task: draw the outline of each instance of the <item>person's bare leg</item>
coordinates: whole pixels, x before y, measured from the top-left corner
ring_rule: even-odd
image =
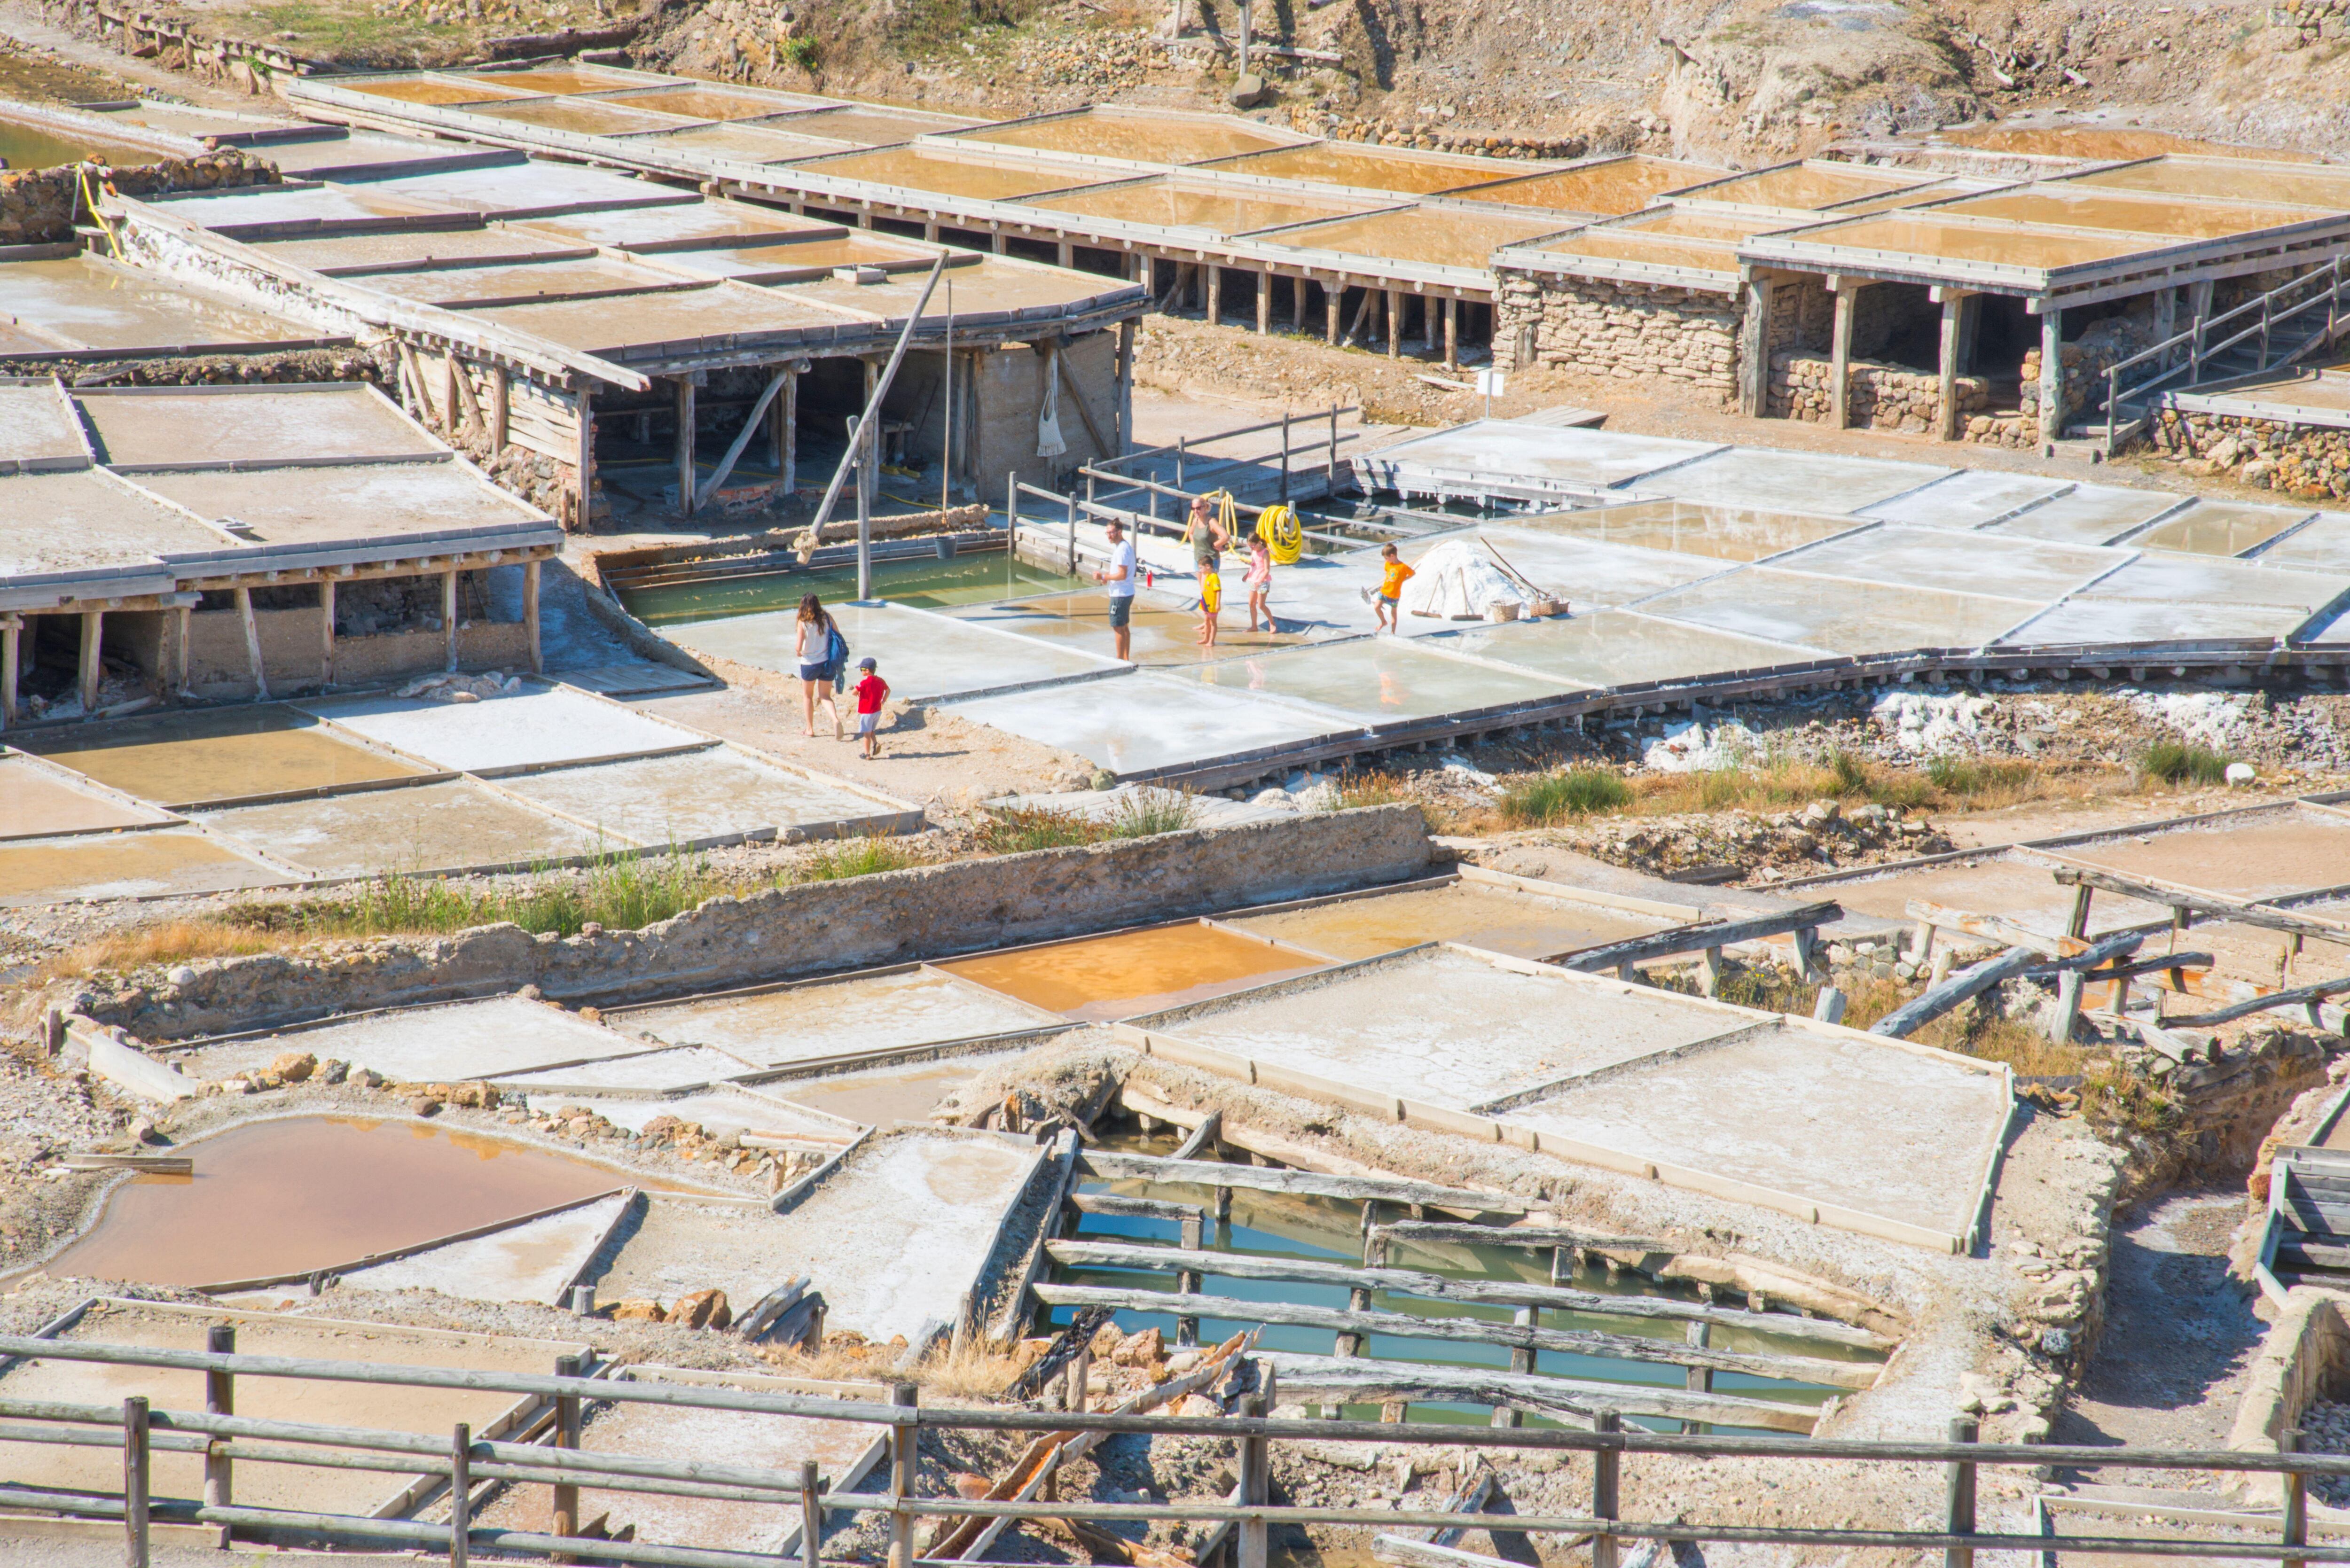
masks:
[[[816,683],[803,680],[805,717],[805,732],[807,738],[814,738],[816,732],[814,727],[814,716],[816,706]]]
[[[1121,626],[1115,628],[1115,638],[1116,658],[1121,662],[1131,662],[1130,649],[1130,626]]]

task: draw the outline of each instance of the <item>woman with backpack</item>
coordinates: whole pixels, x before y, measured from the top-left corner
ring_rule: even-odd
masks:
[[[820,699],[831,714],[837,741],[844,738],[835,689],[847,658],[847,646],[832,617],[821,607],[817,595],[811,593],[803,596],[797,614],[795,651],[798,673],[804,686],[806,735],[813,739],[816,707]]]

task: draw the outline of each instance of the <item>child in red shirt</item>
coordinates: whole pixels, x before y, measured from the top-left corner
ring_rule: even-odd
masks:
[[[869,656],[861,659],[858,667],[863,673],[854,689],[859,732],[862,738],[864,757],[872,758],[878,755],[876,732],[882,707],[890,688],[876,672],[876,660]]]

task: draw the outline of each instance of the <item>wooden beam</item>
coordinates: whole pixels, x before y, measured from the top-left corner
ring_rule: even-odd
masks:
[[[1051,1243],[1051,1255],[1061,1262],[1218,1274],[1228,1278],[1300,1282],[1360,1291],[1379,1291],[1499,1306],[1523,1306],[1665,1322],[1694,1322],[1750,1333],[1813,1340],[1866,1349],[1890,1349],[1896,1341],[1872,1330],[1828,1318],[1805,1318],[1784,1313],[1760,1313],[1663,1297],[1616,1295],[1526,1281],[1462,1278],[1414,1270],[1231,1253],[1118,1241],[1064,1241]]]
[[[2320,1002],[2332,996],[2350,992],[2350,977],[2345,977],[2273,992],[2228,1004],[2207,1013],[2162,1019],[2165,1027],[2209,1028],[2239,1018],[2281,1007]]]
[[[1740,395],[1742,413],[1751,418],[1762,418],[1767,414],[1769,360],[1771,352],[1770,315],[1775,279],[1764,273],[1750,279],[1744,286],[1745,305],[1740,337]]]
[[[249,670],[255,686],[256,700],[266,701],[269,697],[263,652],[250,587],[241,586],[234,590],[236,605],[241,619],[246,645]]]
[[[2218,919],[2337,943],[2350,942],[2350,926],[2310,919],[2268,905],[2245,903],[2174,888],[2087,867],[2060,867],[2053,872],[2055,881],[2086,891],[2092,888],[2187,911],[2191,919]]]
[[[1961,971],[1872,1024],[1869,1033],[1894,1038],[1905,1038],[1918,1028],[1982,992],[2024,972],[2042,958],[2033,949],[2018,946],[1993,959]]]
[[[1921,899],[1910,899],[1905,905],[1906,916],[1939,929],[1956,930],[1998,941],[2008,946],[2027,946],[2051,959],[2073,957],[2087,950],[2089,943],[2077,937],[2049,937],[2014,921],[1999,917],[1985,916]]]
[[[321,618],[321,680],[323,686],[334,685],[336,648],[335,627],[337,583],[330,576],[319,579]]]
[[[21,649],[21,622],[11,618],[0,630],[0,726],[16,721]]]
[[[458,669],[457,600],[458,572],[452,568],[442,574],[442,602],[445,650],[445,668],[452,673]]]
[[[1130,1218],[1147,1218],[1180,1223],[1204,1216],[1205,1207],[1164,1199],[1142,1198],[1105,1192],[1073,1191],[1068,1195],[1067,1203],[1080,1213]]]
[[[1420,1220],[1399,1220],[1372,1225],[1366,1233],[1368,1240],[1385,1239],[1409,1244],[1457,1244],[1545,1250],[1560,1247],[1630,1251],[1676,1253],[1681,1249],[1660,1240],[1612,1235],[1562,1227],[1517,1225],[1496,1227]]]
[[[494,364],[489,367],[490,386],[488,441],[491,455],[494,458],[506,446],[510,411],[510,390],[509,373],[504,366]]]
[[[81,613],[78,691],[85,717],[96,713],[102,680],[102,642],[104,612],[87,610]]]
[[[1403,323],[1405,311],[1404,296],[1400,289],[1390,288],[1386,290],[1384,308],[1386,319],[1387,354],[1391,358],[1400,358]]]
[[[1528,1200],[1511,1194],[1452,1188],[1397,1178],[1337,1176],[1301,1170],[1173,1159],[1088,1147],[1078,1157],[1090,1174],[1109,1179],[1141,1179],[1159,1183],[1176,1183],[1356,1199],[1375,1199],[1387,1201],[1438,1206],[1470,1212],[1523,1213],[1531,1207]]]
[[[575,526],[582,533],[593,531],[593,493],[596,479],[594,391],[591,388],[582,387],[576,396],[576,452],[574,464],[577,480],[577,494],[575,504]]]
[[[1457,296],[1448,296],[1444,303],[1443,325],[1444,369],[1449,371],[1458,370],[1459,320],[1461,302]]]
[[[1205,280],[1204,315],[1207,325],[1213,327],[1221,324],[1222,292],[1222,267],[1212,263],[1203,263]]]
[[[1254,1353],[1259,1364],[1273,1370],[1285,1398],[1328,1397],[1342,1403],[1454,1400],[1521,1407],[1537,1415],[1587,1420],[1595,1413],[1656,1417],[1804,1433],[1813,1430],[1814,1413],[1802,1407],[1732,1396],[1699,1394],[1664,1386],[1600,1383],[1488,1368],[1399,1363],[1357,1357],[1319,1356],[1259,1350]]]
[[[1750,941],[1839,920],[1846,915],[1840,905],[1831,900],[1804,906],[1795,909],[1739,921],[1698,924],[1594,948],[1569,951],[1549,960],[1557,966],[1585,972],[1597,972],[1653,960]]]
[[[1938,385],[1939,401],[1936,431],[1939,440],[1954,441],[1959,433],[1959,412],[1957,407],[1957,385],[1964,295],[1953,290],[1944,290],[1941,297],[1938,367]]]
[[[1170,1158],[1177,1159],[1194,1159],[1205,1153],[1212,1153],[1217,1135],[1221,1128],[1222,1113],[1220,1109],[1209,1113],[1206,1118],[1184,1138]]]
[[[798,380],[804,369],[796,362],[792,368],[784,389],[777,414],[779,424],[780,483],[787,501],[796,491],[796,410]]]
[[[2062,309],[2047,309],[2042,316],[2042,352],[2039,379],[2039,441],[2044,450],[2062,437],[2064,382],[2062,361]]]
[[[1039,1282],[1031,1287],[1040,1299],[1054,1306],[1107,1306],[1118,1310],[1284,1324],[1358,1335],[1374,1334],[1603,1356],[1646,1364],[1695,1366],[1767,1378],[1817,1383],[1850,1389],[1873,1387],[1882,1368],[1876,1365],[1798,1356],[1699,1349],[1670,1340],[1652,1340],[1596,1331],[1555,1329],[1464,1316],[1421,1316],[1402,1313],[1343,1309],[1286,1302],[1245,1300],[1204,1294]]]

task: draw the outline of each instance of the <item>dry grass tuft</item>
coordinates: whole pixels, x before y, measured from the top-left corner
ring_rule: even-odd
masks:
[[[1025,1363],[1014,1347],[1000,1348],[981,1343],[966,1345],[959,1350],[941,1343],[920,1366],[916,1376],[926,1390],[952,1397],[991,1400],[1001,1396],[1018,1376]]]
[[[45,981],[80,979],[102,971],[120,971],[149,965],[174,963],[194,959],[240,956],[269,950],[273,944],[266,931],[224,920],[182,919],[163,921],[101,936],[53,957],[43,965],[38,978]]]

